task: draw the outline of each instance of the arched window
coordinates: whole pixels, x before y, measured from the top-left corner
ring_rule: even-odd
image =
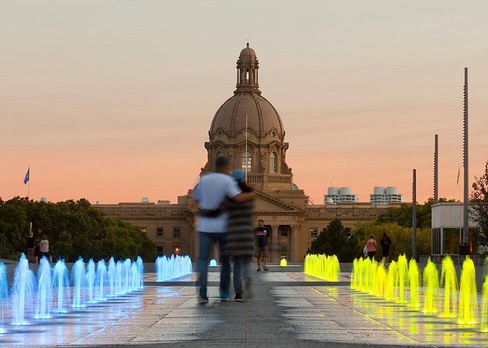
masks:
[[[222,151],[218,151],[216,157],[218,158],[223,156],[223,155]]]
[[[244,152],[242,155],[242,170],[246,172],[246,168],[247,168],[247,172],[251,172],[252,166],[251,152]]]
[[[276,152],[272,152],[270,158],[270,172],[273,173],[277,173],[277,154]]]

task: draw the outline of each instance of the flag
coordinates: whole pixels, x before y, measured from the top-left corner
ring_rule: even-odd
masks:
[[[459,183],[460,173],[460,167],[458,168],[457,179],[457,185]]]
[[[30,167],[29,167],[24,179],[24,184],[27,184],[28,180],[29,182],[30,174]]]

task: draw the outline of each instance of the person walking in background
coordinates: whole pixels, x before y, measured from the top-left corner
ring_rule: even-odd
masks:
[[[386,263],[390,262],[389,261],[390,246],[392,243],[391,239],[388,237],[387,233],[384,233],[380,243],[382,247],[383,261]]]
[[[35,238],[33,232],[30,232],[27,242],[27,257],[28,261],[32,263],[36,262],[36,259],[34,253],[36,244],[35,242]]]
[[[248,298],[252,297],[251,292],[251,280],[249,270],[250,258],[255,254],[255,241],[252,224],[253,201],[241,202],[235,202],[231,200],[226,200],[226,209],[229,213],[226,248],[227,254],[233,258],[234,267],[233,272],[233,279],[235,295],[234,301],[239,302],[243,301],[243,294]],[[245,183],[245,173],[241,170],[235,170],[232,174],[242,192],[252,192],[252,188]]]
[[[372,260],[373,260],[376,252],[376,248],[377,246],[376,242],[373,237],[373,235],[370,235],[370,238],[367,243],[368,249],[368,257]]]
[[[254,230],[257,237],[257,264],[258,268],[257,271],[261,271],[261,258],[263,261],[264,271],[267,271],[268,245],[268,240],[270,233],[268,229],[264,225],[264,220],[260,219],[258,221],[258,227]]]
[[[243,193],[237,185],[236,181],[229,176],[230,169],[227,159],[221,155],[216,161],[216,171],[202,176],[195,189],[193,198],[199,205],[199,209],[197,213],[197,218],[196,229],[199,233],[198,283],[199,289],[197,299],[200,304],[208,303],[207,290],[207,286],[208,268],[211,248],[214,243],[219,243],[219,248],[220,260],[222,264],[220,279],[220,299],[223,301],[229,301],[230,275],[230,267],[229,256],[225,254],[226,233],[227,229],[228,215],[223,209],[222,204],[227,197],[237,202],[245,202],[254,199],[254,193],[250,192]]]
[[[48,262],[49,260],[49,242],[46,235],[44,234],[40,242],[40,246],[39,244],[40,250],[40,254],[39,261],[43,256],[47,258]]]

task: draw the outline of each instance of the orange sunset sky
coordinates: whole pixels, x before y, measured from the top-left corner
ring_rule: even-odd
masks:
[[[462,94],[464,67],[469,67],[469,93],[470,181],[482,174],[488,155],[488,32],[486,25],[488,2],[476,1],[270,1],[223,1],[98,0],[54,1],[5,1],[0,12],[2,26],[0,102],[0,197],[5,200],[17,196],[28,196],[23,180],[29,164],[31,168],[30,197],[37,200],[45,196],[51,202],[83,198],[104,203],[167,199],[173,202],[195,184],[207,158],[204,146],[212,118],[219,107],[234,92],[236,80],[235,63],[248,38],[260,61],[259,80],[261,91],[280,113],[290,147],[287,153],[287,163],[293,170],[295,183],[318,205],[330,186],[350,186],[364,203],[375,186],[395,186],[411,201],[412,168],[417,168],[418,200],[421,204],[432,195],[434,134],[439,134],[440,197],[462,199]],[[460,186],[455,183],[459,166],[461,170]]]

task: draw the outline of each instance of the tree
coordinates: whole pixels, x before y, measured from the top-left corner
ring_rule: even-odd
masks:
[[[365,246],[371,234],[378,244],[376,255],[377,260],[381,260],[382,250],[379,242],[385,232],[393,242],[390,248],[390,260],[397,259],[398,255],[405,254],[409,259],[412,254],[412,229],[407,227],[403,227],[394,222],[384,223],[379,223],[375,220],[368,222],[356,224],[353,230],[353,234],[357,236],[361,247]],[[431,252],[431,230],[429,226],[428,228],[417,229],[416,241],[417,239],[417,251],[418,255],[429,255]]]
[[[412,204],[408,203],[402,203],[399,207],[390,209],[386,212],[380,215],[376,220],[379,223],[395,223],[402,227],[412,228]],[[431,197],[423,204],[417,204],[417,228],[431,228],[431,207],[434,203],[434,199]],[[448,202],[456,202],[453,199],[439,198],[439,203]]]
[[[335,219],[330,222],[328,226],[322,230],[318,237],[311,243],[311,247],[309,248],[308,253],[317,254],[336,255],[340,262],[352,262],[355,257],[360,253],[360,248],[356,236],[352,235],[350,228],[344,228],[344,227],[339,219]]]
[[[488,246],[488,160],[485,165],[485,171],[483,175],[478,179],[475,175],[475,181],[472,186],[473,190],[470,201],[471,209],[474,212],[473,217],[474,221],[477,223],[478,227],[476,231],[473,235],[474,238],[478,244],[484,246]]]
[[[5,202],[0,199],[0,258],[18,259],[21,252],[26,252],[26,244],[30,222],[32,222],[35,238],[41,238],[45,233],[50,243],[50,253],[54,260],[62,258],[68,261],[74,261],[80,256],[86,260],[90,258],[99,259],[109,256],[113,256],[119,259],[141,257],[148,262],[154,261],[156,257],[156,246],[140,229],[118,219],[105,217],[97,210],[93,208],[87,200],[83,199],[76,201],[70,200],[63,202],[53,203],[29,201],[25,198],[16,197]]]

